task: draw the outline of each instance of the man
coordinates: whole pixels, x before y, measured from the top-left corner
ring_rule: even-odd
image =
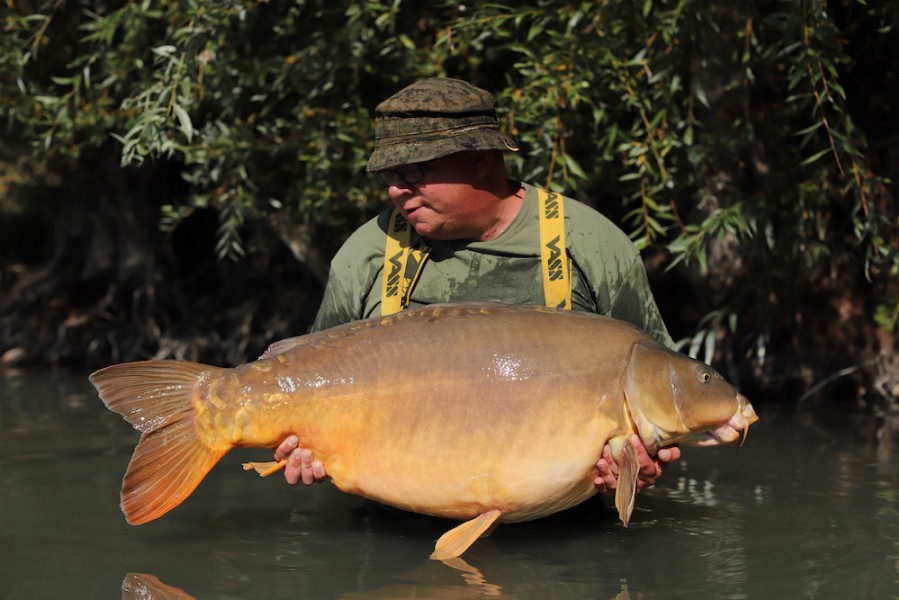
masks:
[[[513,141],[500,132],[491,94],[458,79],[434,78],[413,83],[376,107],[376,141],[367,168],[386,188],[394,206],[357,230],[334,257],[322,303],[313,326],[314,331],[411,307],[443,302],[480,301],[548,305],[603,314],[633,323],[669,347],[671,340],[652,297],[640,255],[624,233],[596,211],[579,202],[507,179],[502,151],[517,151]],[[327,476],[310,451],[298,448],[297,436],[289,436],[275,451],[276,460],[289,459],[284,475],[289,484],[310,484]],[[657,457],[650,457],[637,436],[633,436],[640,463],[638,490],[653,484],[667,464],[681,457],[679,448],[662,449]],[[618,468],[607,445],[598,461],[595,483],[604,493],[616,489]]]

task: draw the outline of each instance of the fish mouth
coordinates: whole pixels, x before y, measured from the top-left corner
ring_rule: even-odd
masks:
[[[699,441],[697,445],[704,446],[726,444],[733,444],[740,440],[740,445],[744,444],[748,434],[749,427],[759,419],[748,399],[741,394],[737,395],[737,410],[728,422],[706,432],[706,439]]]

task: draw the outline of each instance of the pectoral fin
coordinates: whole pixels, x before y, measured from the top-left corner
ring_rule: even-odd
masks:
[[[429,558],[437,560],[447,560],[459,557],[463,553],[481,536],[490,530],[497,518],[501,515],[501,510],[493,509],[482,514],[444,533],[437,541],[435,549]]]
[[[628,526],[634,506],[638,473],[640,468],[636,450],[628,440],[624,445],[621,457],[617,461],[619,466],[618,483],[615,498],[615,503],[619,516],[625,527]]]

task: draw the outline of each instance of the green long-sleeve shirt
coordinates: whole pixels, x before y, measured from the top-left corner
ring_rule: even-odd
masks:
[[[540,254],[538,200],[536,188],[523,183],[526,192],[522,208],[509,227],[496,237],[485,242],[424,240],[432,251],[409,298],[412,307],[443,302],[490,301],[518,304],[544,304],[544,296]],[[672,343],[652,295],[639,252],[623,232],[600,213],[573,199],[564,198],[566,240],[572,284],[572,308],[609,316],[632,323],[669,347]],[[317,331],[355,320],[379,316],[387,225],[391,210],[387,210],[361,227],[351,236],[334,257],[323,300],[312,328]]]

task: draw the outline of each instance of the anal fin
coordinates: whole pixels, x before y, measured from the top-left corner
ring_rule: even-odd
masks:
[[[490,530],[496,520],[502,513],[497,509],[492,509],[444,533],[437,541],[435,549],[429,558],[437,560],[447,560],[457,558],[463,553],[478,539]]]

